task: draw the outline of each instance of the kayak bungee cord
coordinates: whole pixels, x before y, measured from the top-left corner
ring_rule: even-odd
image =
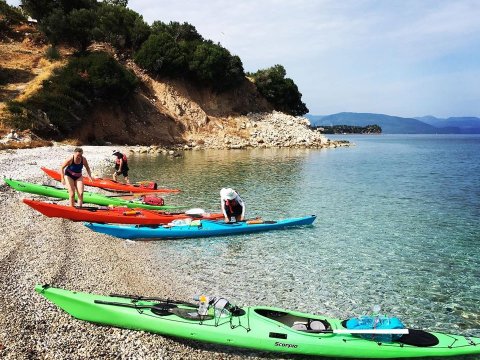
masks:
[[[196,309],[195,305],[187,302],[165,299],[156,298],[140,297],[141,299],[131,295],[122,295],[112,294],[111,296],[128,298],[132,300],[132,303],[124,303],[98,300],[94,300],[94,303],[103,305],[107,305],[131,308],[135,309],[140,314],[146,316],[157,318],[162,315],[155,314],[154,310],[163,311],[169,314],[175,314],[175,312],[171,311],[173,308],[168,306],[177,304],[190,306],[194,309]],[[248,332],[251,330],[249,324],[249,312],[247,315],[248,327],[243,326],[239,317],[238,325],[234,325],[232,319],[237,316],[233,315],[235,311],[244,311],[239,307],[233,306],[234,312],[229,311],[229,319],[224,322],[220,322],[220,317],[213,316],[215,319],[219,319],[213,325],[204,323],[204,320],[208,320],[208,315],[204,318],[200,317],[198,324],[203,326],[216,327],[229,323],[232,330],[238,327],[242,327]],[[149,301],[147,300],[164,301],[160,304],[146,305],[137,304],[137,302],[142,300]],[[144,309],[150,309],[154,314],[145,313]],[[171,319],[167,319],[165,320],[176,322],[180,322],[182,321]]]
[[[240,317],[236,317],[238,318],[238,325],[233,325],[233,324],[232,320],[234,316],[232,312],[230,312],[230,325],[231,329],[234,329],[238,327],[244,328],[247,332],[251,331],[250,324],[250,308],[248,308],[246,313],[247,319],[247,327],[246,327],[241,324],[241,320]],[[237,307],[236,305],[236,309],[238,309],[244,312],[245,312],[241,307]]]

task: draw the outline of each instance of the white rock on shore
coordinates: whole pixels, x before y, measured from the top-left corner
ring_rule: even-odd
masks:
[[[298,117],[292,116],[279,112],[274,111],[270,113],[252,113],[245,116],[230,119],[222,124],[216,124],[216,130],[206,134],[202,133],[202,148],[229,149],[284,147],[297,148],[328,148],[342,146],[349,146],[350,144],[344,141],[331,141],[323,134],[318,131],[311,129],[309,120],[303,117]],[[192,136],[192,143],[195,143],[196,137]]]

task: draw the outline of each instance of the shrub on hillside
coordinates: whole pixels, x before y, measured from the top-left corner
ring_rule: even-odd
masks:
[[[20,129],[32,128],[43,134],[62,138],[80,125],[89,114],[94,105],[104,102],[113,103],[119,103],[131,95],[137,85],[138,81],[134,74],[126,69],[106,53],[93,53],[85,56],[72,58],[64,68],[57,70],[51,78],[43,82],[43,86],[41,90],[23,102],[10,102],[7,107],[11,115],[7,121],[10,125]]]
[[[143,44],[140,49],[135,55],[135,61],[138,65],[155,74],[167,76],[173,76],[184,73],[186,69],[186,59],[180,47],[168,33],[163,32],[158,34],[152,34]]]
[[[205,39],[199,34],[194,26],[186,22],[182,24],[178,22],[171,22],[167,24],[160,21],[154,21],[151,26],[151,30],[153,34],[158,34],[167,33],[173,38],[175,42],[179,43],[183,41],[194,42],[201,42]]]
[[[276,65],[270,68],[259,70],[255,73],[246,74],[253,79],[259,92],[273,105],[276,110],[295,116],[300,116],[305,114],[309,111],[305,104],[301,100],[302,95],[299,91],[298,88],[292,79],[286,77],[286,71],[282,65]]]
[[[65,43],[79,47],[83,52],[93,40],[93,29],[95,28],[97,20],[96,10],[98,5],[96,0],[61,0],[57,1],[43,0],[22,0],[23,8],[34,18],[38,20],[40,29],[44,32],[49,41],[54,45],[61,43]]]
[[[244,72],[242,62],[238,56],[232,56],[228,50],[217,44],[207,41],[197,46],[189,61],[189,69],[195,78],[203,84],[214,88],[217,90],[225,90],[239,85],[244,80]]]
[[[0,24],[10,25],[19,24],[27,20],[25,17],[18,8],[8,5],[5,0],[0,0]]]
[[[242,62],[238,56],[232,56],[229,51],[218,44],[206,40],[196,31],[195,27],[187,23],[171,22],[167,24],[156,20],[152,25],[151,30],[152,34],[135,55],[135,62],[152,73],[170,77],[181,75],[186,76],[203,86],[207,86],[220,91],[234,87],[241,83],[245,77]]]
[[[56,47],[52,45],[53,46],[48,47],[48,48],[45,53],[45,57],[49,60],[52,61],[56,61],[60,59],[61,59],[61,57],[60,53]]]
[[[126,1],[120,1],[98,2],[94,0],[61,0],[57,1],[43,0],[21,0],[26,11],[39,21],[40,27],[52,44],[66,43],[78,47],[83,52],[93,40],[104,41],[110,43],[118,49],[128,49],[137,50],[150,34],[150,26],[143,21],[142,16],[130,9],[126,8]]]
[[[94,36],[96,40],[107,42],[119,49],[130,49],[134,51],[138,50],[143,42],[150,36],[150,28],[148,24],[144,22],[143,17],[134,11],[121,5],[114,5],[105,3],[101,3],[97,11],[97,26],[94,30]]]
[[[42,23],[44,19],[51,15],[54,10],[57,10],[65,14],[71,13],[70,12],[75,9],[94,9],[98,6],[97,0],[58,0],[54,1],[50,0],[21,0],[22,5],[23,9],[35,19]]]
[[[7,4],[5,0],[0,0],[0,39],[8,37],[14,35],[12,25],[17,25],[27,20],[23,15],[18,8],[13,7]]]
[[[128,97],[134,90],[139,83],[135,75],[120,64],[108,54],[100,52],[90,54],[84,57],[74,58],[68,65],[66,70],[73,74],[77,74],[74,78],[77,83],[82,83],[85,95],[91,95],[89,98],[104,101],[121,101]]]

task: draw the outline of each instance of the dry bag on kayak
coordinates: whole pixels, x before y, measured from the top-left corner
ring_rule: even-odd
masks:
[[[142,201],[146,204],[150,205],[163,206],[164,204],[164,199],[160,197],[153,195],[143,195],[141,198]]]
[[[374,329],[378,330],[401,329],[405,329],[404,325],[399,319],[395,317],[375,316],[364,316],[350,319],[346,322],[346,328],[350,330],[369,330]],[[399,339],[403,335],[399,334],[358,334],[356,335],[365,339],[373,340],[379,342],[393,342]]]
[[[148,182],[141,182],[138,184],[139,186],[140,187],[153,190],[157,190],[158,186],[156,182],[150,181],[151,182],[146,181]]]

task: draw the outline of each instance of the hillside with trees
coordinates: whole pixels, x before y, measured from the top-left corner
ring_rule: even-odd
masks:
[[[412,118],[406,118],[381,114],[367,113],[357,113],[345,112],[323,116],[307,115],[313,126],[336,126],[340,125],[364,127],[373,124],[377,125],[382,129],[382,133],[387,134],[426,134],[447,133],[451,133],[449,129],[441,129]]]
[[[383,129],[377,125],[358,126],[342,125],[338,125],[328,126],[325,125],[321,126],[311,126],[312,128],[320,131],[325,134],[381,134]]]
[[[101,135],[108,141],[138,142],[143,138],[137,128],[144,123],[169,130],[167,134],[160,132],[153,135],[154,141],[178,142],[185,131],[198,130],[199,126],[217,118],[223,119],[252,112],[279,111],[294,115],[304,115],[308,110],[294,81],[286,77],[286,71],[281,64],[249,74],[245,73],[241,59],[222,46],[204,38],[193,25],[186,23],[154,21],[151,26],[143,20],[142,16],[127,7],[127,1],[113,0],[101,2],[94,0],[22,0],[21,10],[7,5],[4,0],[0,0],[0,28],[5,30],[2,45],[16,43],[13,34],[22,34],[20,48],[26,41],[45,52],[40,62],[48,64],[49,72],[35,77],[34,72],[42,72],[47,66],[30,70],[31,75],[38,84],[27,94],[2,96],[3,108],[2,124],[4,128],[31,129],[42,136],[60,140],[73,137],[90,141],[98,141],[98,136],[92,133],[92,122],[113,117],[124,119],[116,125],[127,129],[122,133]],[[0,68],[0,86],[6,86],[12,81],[10,65],[1,63]],[[27,15],[36,20],[36,24],[29,24],[30,30],[25,30]],[[40,40],[32,40],[32,25],[37,36]],[[182,104],[171,104],[180,99]],[[185,114],[197,114],[189,118]]]

